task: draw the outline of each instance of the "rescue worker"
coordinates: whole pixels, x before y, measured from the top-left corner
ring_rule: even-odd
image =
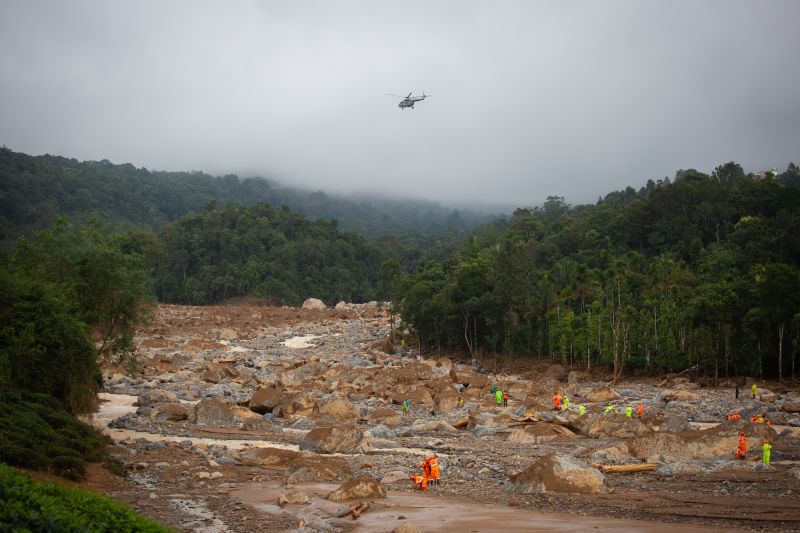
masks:
[[[747,443],[746,445],[747,439],[745,433],[741,430],[738,440],[738,448],[736,454],[736,458],[742,460],[746,459]]]
[[[497,406],[500,407],[502,404],[503,399],[503,395],[502,391],[498,389],[495,393],[495,397]]]
[[[607,414],[614,411],[614,406],[610,403],[609,403],[604,410],[604,414]]]
[[[555,410],[559,410],[561,406],[561,402],[562,398],[560,391],[557,391],[555,395],[553,397],[553,409]]]
[[[431,473],[432,479],[432,483],[439,485],[441,476],[438,464],[438,459],[435,453],[435,454],[427,459],[430,466]]]
[[[754,383],[751,388],[752,394],[752,398],[755,399],[757,395],[758,389],[756,384]]]
[[[414,482],[415,488],[420,490],[427,491],[427,479],[423,476],[417,475],[413,475],[409,478]]]
[[[408,415],[410,410],[410,403],[408,399],[404,399],[402,402],[402,414],[404,415]]]
[[[505,392],[503,392],[502,395],[502,401],[503,407],[508,407],[508,394]]]
[[[491,393],[493,396],[497,392],[498,388],[496,384],[493,384],[491,389]]]
[[[464,402],[463,398],[459,396],[458,401],[458,407],[460,408],[464,406]]]
[[[741,416],[739,412],[735,412],[731,414],[730,414],[727,419],[730,421],[738,420],[741,419]]]
[[[770,466],[770,458],[772,446],[767,440],[764,440],[762,447],[763,452],[762,455],[762,461],[765,466]]]
[[[584,405],[582,404],[580,404],[579,407],[579,415],[583,415],[585,413],[586,409]]]
[[[562,403],[562,409],[564,410],[568,410],[569,408],[570,401],[568,397],[569,396],[564,395]]]
[[[628,405],[625,410],[625,416],[631,418],[632,416],[632,409],[630,405]]]
[[[428,457],[419,464],[423,471],[423,475],[427,482],[432,481],[433,479],[431,466],[429,459]]]
[[[641,418],[642,417],[643,417],[644,412],[644,408],[642,403],[640,402],[637,406],[636,410],[637,412],[637,416]]]

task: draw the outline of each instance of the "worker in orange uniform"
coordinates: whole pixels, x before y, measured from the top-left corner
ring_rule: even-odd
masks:
[[[560,393],[560,391],[557,391],[555,395],[553,397],[553,409],[556,410],[560,410],[562,397]]]
[[[734,412],[728,416],[728,420],[731,421],[737,420],[741,419],[741,416],[739,412]]]
[[[439,486],[441,475],[440,470],[438,464],[438,459],[435,453],[434,455],[428,458],[427,461],[429,464],[431,473],[432,483]]]
[[[508,407],[508,396],[507,392],[503,391],[502,393],[502,397],[503,407]]]
[[[747,438],[742,430],[739,435],[738,444],[738,448],[736,454],[736,458],[743,460],[746,458],[747,446]]]
[[[644,408],[642,403],[640,402],[637,406],[636,408],[637,416],[641,418],[643,416],[644,412]]]
[[[432,469],[429,458],[427,458],[419,464],[423,471],[423,475],[426,479],[426,482],[429,482],[433,480]]]
[[[414,475],[409,478],[414,482],[415,488],[420,490],[427,491],[427,479],[423,476],[418,475]]]

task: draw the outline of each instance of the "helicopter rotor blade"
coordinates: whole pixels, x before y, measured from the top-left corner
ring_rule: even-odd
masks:
[[[413,92],[413,91],[409,93],[408,96],[404,97],[406,98],[410,98]]]

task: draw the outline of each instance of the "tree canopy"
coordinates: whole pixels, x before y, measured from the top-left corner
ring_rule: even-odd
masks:
[[[791,165],[785,174],[760,179],[746,174],[734,163],[727,163],[708,175],[693,170],[679,171],[674,180],[651,181],[638,192],[631,188],[610,194],[595,205],[569,207],[562,197],[550,197],[541,208],[516,210],[510,221],[488,227],[443,263],[426,263],[416,271],[403,303],[402,317],[427,347],[450,346],[473,352],[503,352],[523,355],[552,354],[571,366],[608,365],[618,377],[624,369],[653,371],[681,369],[696,365],[708,374],[794,375],[800,334],[798,268],[800,261],[800,194],[795,185],[796,166]]]

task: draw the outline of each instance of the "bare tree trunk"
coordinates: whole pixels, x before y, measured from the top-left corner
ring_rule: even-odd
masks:
[[[782,359],[783,345],[784,329],[785,327],[783,323],[780,323],[778,327],[779,345],[779,362],[778,366],[779,374],[779,381],[783,382],[782,369]]]
[[[464,331],[464,335],[467,346],[472,358],[475,359],[475,352],[473,348],[473,345],[470,341],[469,334],[469,315],[466,313],[464,313],[465,323]]]
[[[654,355],[657,355],[658,351],[658,307],[657,302],[654,305]],[[648,356],[647,365],[649,371],[650,363]]]

